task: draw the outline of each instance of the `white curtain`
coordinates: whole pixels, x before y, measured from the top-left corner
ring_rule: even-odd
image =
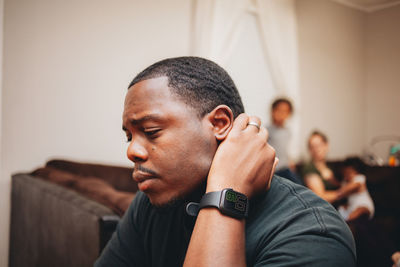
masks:
[[[283,96],[291,99],[295,107],[295,111],[289,125],[292,131],[292,157],[297,158],[300,150],[298,140],[300,124],[299,117],[300,105],[298,71],[297,28],[295,4],[295,0],[193,0],[193,27],[191,47],[192,55],[205,57],[215,61],[226,68],[230,58],[241,56],[234,54],[235,46],[241,37],[241,33],[244,19],[250,14],[255,17],[257,30],[261,41],[262,51],[262,56],[270,72],[271,81],[274,89],[271,93],[276,97]]]

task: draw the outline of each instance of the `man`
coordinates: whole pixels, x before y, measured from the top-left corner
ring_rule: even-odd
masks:
[[[291,135],[290,129],[285,126],[286,122],[293,113],[293,108],[292,104],[288,99],[284,98],[278,98],[272,103],[271,108],[271,120],[272,122],[267,128],[269,134],[269,138],[268,140],[269,144],[275,148],[277,156],[279,157],[279,162],[275,174],[288,179],[295,183],[303,185],[301,179],[291,170],[294,168],[294,164],[290,161],[289,154],[289,146]]]
[[[233,81],[223,69],[209,60],[193,57],[183,57],[163,60],[147,68],[132,81],[126,96],[123,115],[123,127],[129,142],[127,157],[135,163],[133,179],[138,182],[139,192],[95,265],[100,266],[277,266],[354,266],[355,261],[354,244],[350,231],[335,210],[327,203],[305,188],[278,177],[271,178],[276,163],[274,149],[267,144],[267,130],[261,126],[259,118],[246,115],[239,95]]]

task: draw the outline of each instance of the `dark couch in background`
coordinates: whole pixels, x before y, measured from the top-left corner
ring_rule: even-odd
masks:
[[[358,261],[358,266],[368,267],[385,266],[393,266],[390,257],[395,250],[400,250],[400,167],[378,166],[366,166],[365,173],[367,180],[367,186],[370,194],[374,202],[375,208],[375,214],[372,220],[364,222],[356,227],[355,239],[357,247]],[[333,171],[336,177],[341,178],[341,170],[343,166],[343,161],[331,161],[327,164]],[[302,163],[297,166],[298,173],[301,173]]]
[[[137,190],[137,186],[132,179],[132,169],[106,165],[81,163],[61,160],[51,160],[44,167],[38,169],[31,173],[20,173],[12,176],[12,200],[10,234],[10,249],[9,266],[13,267],[36,266],[92,266],[114,231],[119,220],[131,202]]]

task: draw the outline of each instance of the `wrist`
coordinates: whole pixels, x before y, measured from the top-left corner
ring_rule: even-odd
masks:
[[[221,191],[225,189],[230,188],[247,196],[249,198],[251,194],[250,191],[243,183],[241,184],[234,183],[233,179],[230,176],[230,179],[225,180],[222,178],[218,178],[214,177],[213,179],[208,179],[207,182],[206,189],[206,193],[217,191]]]
[[[238,219],[242,219],[247,218],[249,209],[249,202],[247,196],[230,188],[226,188],[219,191],[214,191],[204,194],[199,203],[193,202],[189,202],[186,206],[186,213],[192,216],[197,216],[200,210],[204,208],[214,208],[218,209],[220,213],[226,216]]]
[[[216,208],[224,215],[235,218],[240,219],[246,218],[248,216],[248,212],[249,204],[247,196],[230,188],[226,188],[220,191],[215,191],[207,193],[203,196],[200,202],[199,207],[200,210],[206,207],[211,207]]]

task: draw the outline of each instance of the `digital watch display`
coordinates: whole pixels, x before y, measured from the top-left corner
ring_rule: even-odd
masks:
[[[199,205],[199,209],[206,207],[215,207],[219,209],[222,214],[232,217],[240,219],[248,217],[248,206],[249,206],[247,197],[243,194],[235,191],[229,188],[221,191],[210,192],[205,194],[202,198]]]

